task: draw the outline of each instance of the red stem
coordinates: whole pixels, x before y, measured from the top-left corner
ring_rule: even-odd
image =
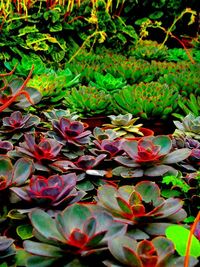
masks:
[[[199,211],[194,222],[191,228],[190,233],[188,240],[186,251],[186,254],[184,262],[184,267],[188,267],[189,265],[189,258],[191,245],[192,239],[192,237],[194,233],[196,227],[200,219],[200,213]]]
[[[32,104],[34,102],[32,102],[29,94],[25,91],[23,91],[28,82],[29,81],[33,71],[34,67],[34,65],[33,65],[26,79],[15,95],[4,104],[0,107],[0,112],[1,112],[11,105],[16,99],[19,95],[23,94],[27,97],[28,101]]]

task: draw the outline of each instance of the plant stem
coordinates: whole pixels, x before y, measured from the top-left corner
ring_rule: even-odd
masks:
[[[192,237],[194,233],[195,229],[197,225],[200,220],[200,213],[199,211],[194,222],[191,228],[190,233],[188,240],[186,251],[186,254],[184,262],[184,267],[188,267],[189,265],[189,258],[191,245],[192,241]]]

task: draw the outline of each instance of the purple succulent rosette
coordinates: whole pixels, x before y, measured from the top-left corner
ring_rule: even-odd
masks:
[[[26,129],[31,127],[34,126],[38,125],[40,121],[40,118],[34,115],[28,114],[24,116],[22,114],[20,111],[15,111],[9,116],[11,117],[4,117],[2,121],[3,121],[3,126],[6,131],[11,132],[21,129]]]
[[[55,120],[53,122],[53,128],[55,132],[50,131],[48,135],[52,136],[64,144],[71,144],[77,146],[82,146],[88,144],[90,140],[91,131],[87,130],[84,124],[84,123],[77,121],[71,121],[70,119],[64,118],[60,118],[60,120],[59,121]]]
[[[86,194],[82,191],[77,191],[75,187],[77,179],[75,173],[71,173],[63,175],[53,175],[47,178],[42,176],[32,176],[29,185],[22,187],[12,187],[11,190],[17,194],[21,199],[34,204],[38,206],[51,207],[56,207],[62,204],[68,205],[78,201]]]

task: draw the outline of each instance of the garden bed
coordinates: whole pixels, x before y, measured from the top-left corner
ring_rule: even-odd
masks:
[[[133,7],[141,12],[140,1],[132,6],[126,1],[67,1],[68,5],[51,1],[23,1],[16,1],[12,3],[8,1],[6,6],[0,3],[2,26],[1,44],[3,48],[0,54],[2,61],[0,76],[0,237],[0,267],[46,267],[50,266],[77,267],[103,266],[114,267],[130,266],[139,267],[179,267],[198,266],[200,254],[200,215],[199,210],[200,180],[200,83],[198,78],[200,73],[199,36],[194,37],[188,46],[178,37],[184,48],[170,47],[169,36],[175,38],[181,31],[181,26],[173,27],[181,22],[187,13],[190,17],[190,24],[195,24],[196,11],[188,8],[184,10],[177,4],[176,17],[172,23],[172,10],[167,0],[163,7],[151,6],[143,0],[145,6],[152,9],[147,18],[129,16]],[[157,41],[145,40],[145,35],[148,30],[151,38],[155,35],[148,28],[162,30],[165,34],[164,42],[160,41],[161,35]],[[163,27],[157,22],[157,15],[164,23]],[[163,9],[169,10],[164,20]],[[131,25],[132,19],[137,26]]]

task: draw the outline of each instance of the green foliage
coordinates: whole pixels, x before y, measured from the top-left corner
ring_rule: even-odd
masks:
[[[89,82],[89,86],[94,87],[95,87],[106,92],[107,94],[108,92],[112,93],[118,90],[118,89],[122,89],[126,85],[126,81],[124,81],[122,77],[118,78],[113,77],[110,73],[108,73],[105,75],[103,75],[97,72],[95,72],[94,75],[95,82],[91,81]]]
[[[174,49],[170,49],[168,50],[167,61],[171,61],[176,62],[184,60],[187,61],[188,59],[188,57],[185,50],[181,48],[172,48]]]
[[[79,83],[79,79],[80,75],[78,75],[74,76],[70,70],[70,69],[67,68],[63,70],[59,70],[56,72],[50,69],[49,73],[44,73],[40,75],[36,75],[32,77],[28,83],[28,85],[32,87],[37,88],[37,90],[41,92],[41,94],[51,102],[53,103],[57,102],[66,96],[67,89]]]
[[[188,241],[188,239],[190,232],[189,230],[180,225],[170,225],[166,230],[166,236],[174,243],[176,251],[177,251],[179,255],[184,256],[186,255],[186,248]],[[200,255],[200,243],[198,239],[193,235],[190,249],[189,255],[198,258]]]
[[[184,180],[180,175],[180,172],[179,175],[167,175],[162,178],[162,182],[163,184],[170,185],[170,184],[174,187],[179,187],[182,192],[187,193],[189,191],[190,187]]]
[[[70,110],[79,114],[84,117],[103,114],[108,113],[111,111],[110,99],[111,99],[110,95],[105,92],[94,87],[91,87],[81,86],[77,89],[78,88],[73,88],[69,91],[67,93],[65,97],[64,103]]]
[[[189,114],[190,113],[197,117],[200,116],[200,96],[192,94],[190,94],[190,98],[181,98],[178,100],[178,104],[180,108],[181,108],[185,115]],[[184,118],[183,117],[183,115],[177,114],[175,112],[174,116],[180,119]]]
[[[150,83],[141,83],[137,85],[128,86],[113,95],[112,104],[113,104],[113,108],[116,113],[120,113],[124,114],[128,112],[134,116],[138,116],[144,119],[157,117],[165,119],[172,113],[177,109],[177,100],[179,97],[178,91],[176,87],[170,87],[166,84],[161,84],[157,82],[152,82]]]
[[[155,60],[161,61],[166,60],[167,56],[167,48],[166,46],[160,47],[160,43],[159,45],[156,41],[152,41],[147,40],[143,41],[139,41],[139,42],[136,46],[136,47],[129,51],[129,55],[134,57],[137,59],[143,59],[148,61]]]

